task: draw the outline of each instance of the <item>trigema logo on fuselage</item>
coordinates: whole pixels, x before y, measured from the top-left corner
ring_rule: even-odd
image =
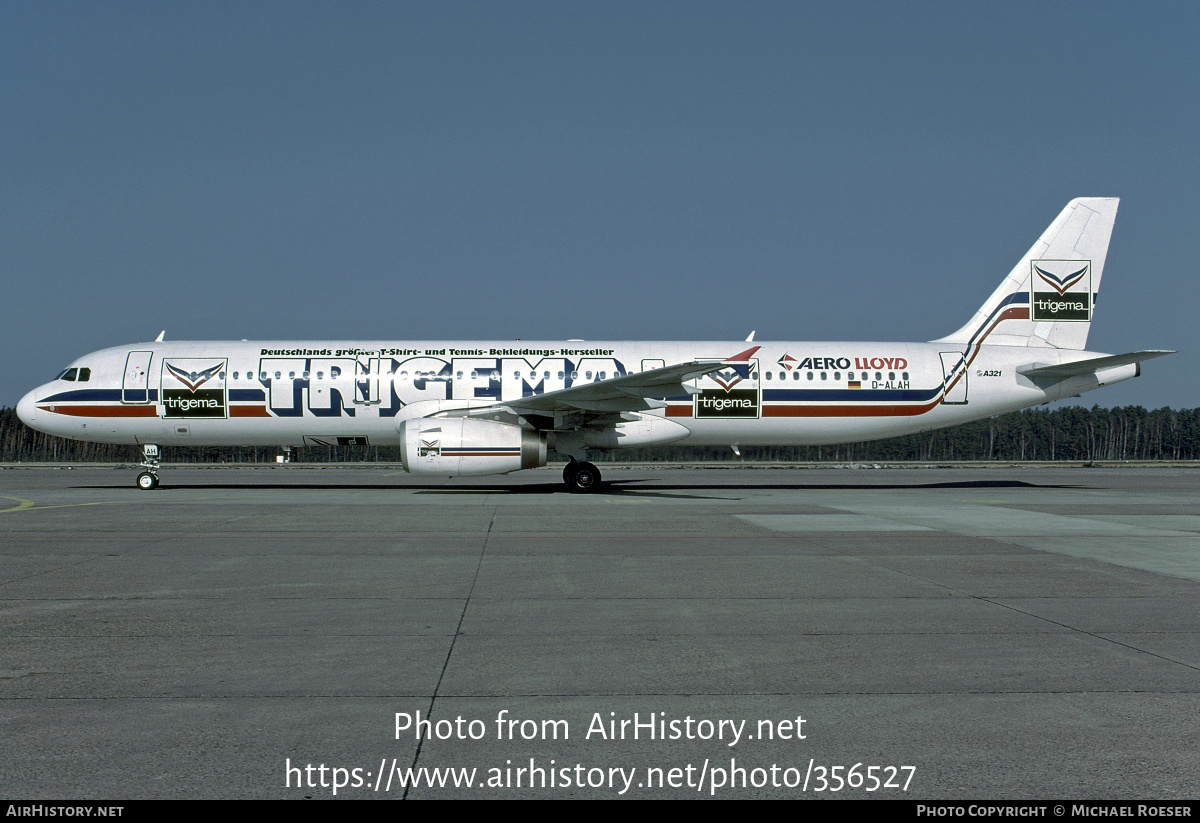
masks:
[[[223,359],[215,361],[211,358],[199,359],[171,359],[163,361],[162,378],[162,400],[165,418],[196,418],[221,419],[226,417],[226,383],[225,376],[227,361]]]
[[[699,379],[698,384],[700,391],[695,397],[694,417],[703,419],[758,418],[760,414],[760,386],[758,378],[758,359],[752,359],[742,362],[732,363],[720,370]]]

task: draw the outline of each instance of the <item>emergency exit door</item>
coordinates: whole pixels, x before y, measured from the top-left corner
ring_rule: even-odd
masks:
[[[965,354],[961,352],[941,352],[941,358],[946,389],[941,403],[956,405],[967,404],[968,375],[965,360]]]
[[[150,363],[153,353],[148,351],[135,351],[128,354],[123,380],[121,399],[123,403],[132,404],[143,404],[149,402],[148,377]]]

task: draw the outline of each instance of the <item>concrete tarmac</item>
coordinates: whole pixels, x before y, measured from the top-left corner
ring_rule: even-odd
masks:
[[[496,478],[418,479],[391,468],[315,468],[294,465],[238,469],[165,467],[156,492],[134,490],[134,470],[20,468],[0,473],[0,797],[37,799],[316,798],[337,798],[526,797],[865,797],[919,799],[1196,799],[1200,792],[1200,471],[1188,468],[770,469],[604,468],[606,485],[595,495],[567,495],[555,468]],[[425,740],[415,736],[417,712],[429,725]],[[423,784],[401,786],[410,768]]]

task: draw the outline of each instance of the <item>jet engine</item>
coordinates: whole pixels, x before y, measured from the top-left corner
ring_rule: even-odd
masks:
[[[404,420],[400,427],[401,456],[405,470],[411,473],[449,476],[498,474],[545,466],[547,459],[546,434],[511,424],[464,418],[420,418]]]

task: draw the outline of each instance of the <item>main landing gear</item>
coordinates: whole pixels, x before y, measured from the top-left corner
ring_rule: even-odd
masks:
[[[158,473],[160,464],[158,457],[159,453],[157,445],[145,444],[143,448],[143,461],[140,465],[146,469],[137,476],[136,483],[137,487],[142,490],[152,490],[158,487],[159,483]]]
[[[601,475],[596,466],[588,462],[577,462],[573,457],[563,470],[563,478],[568,490],[573,493],[585,493],[594,491],[599,487],[601,480]]]

